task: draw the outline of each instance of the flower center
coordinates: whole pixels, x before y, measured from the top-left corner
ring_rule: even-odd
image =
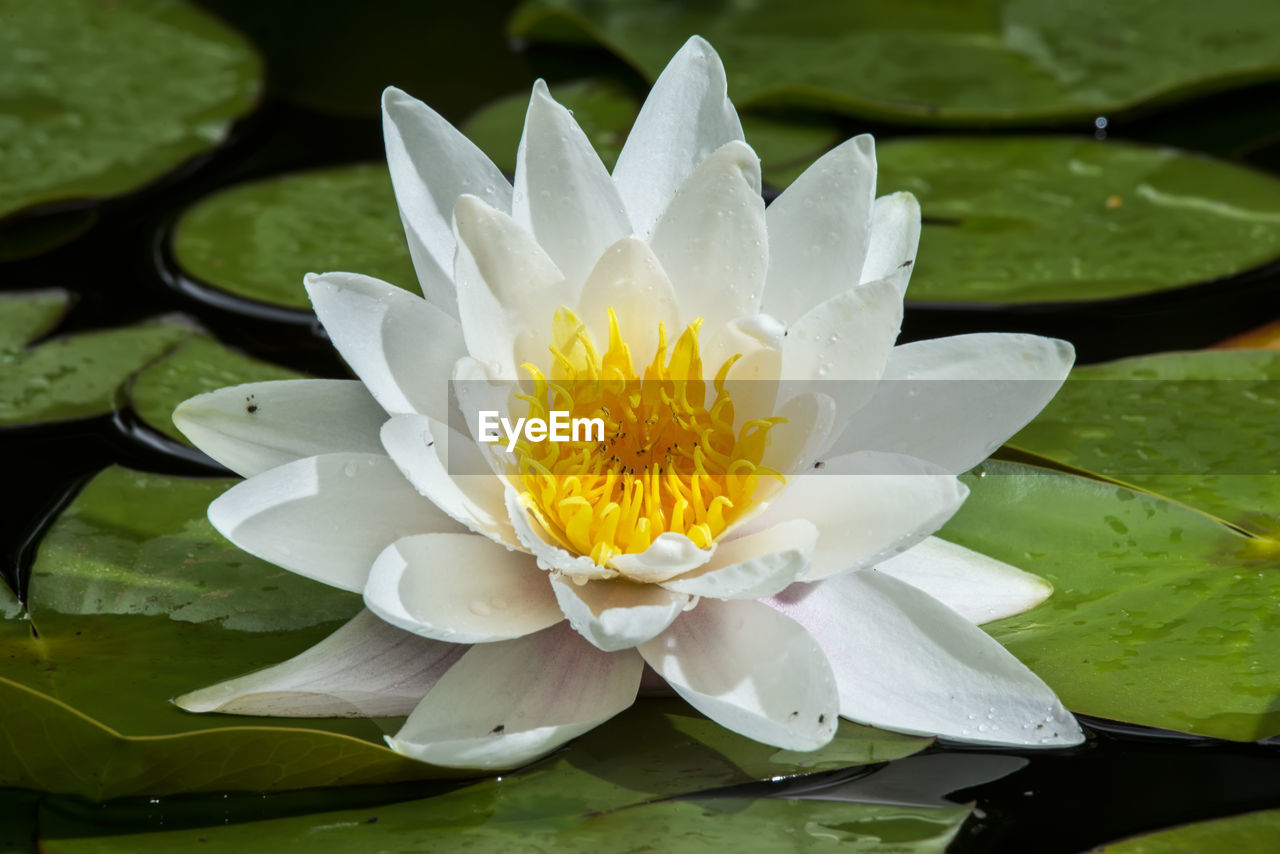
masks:
[[[571,418],[598,418],[604,421],[604,438],[574,436],[570,441],[516,442],[512,472],[522,503],[543,530],[564,547],[604,566],[614,555],[643,552],[663,532],[681,533],[705,549],[750,507],[761,477],[783,477],[761,463],[769,429],[786,419],[776,417],[748,420],[735,431],[734,407],[724,380],[740,353],[724,361],[713,380],[714,396],[709,405],[698,340],[701,318],[686,327],[669,352],[666,331],[660,322],[656,354],[640,375],[633,368],[629,348],[621,338],[613,309],[609,310],[609,348],[601,355],[582,321],[569,308],[559,308],[552,324],[550,377],[528,363],[523,366],[532,376],[533,393],[514,395],[529,404],[529,418],[547,418],[550,411],[568,412]]]

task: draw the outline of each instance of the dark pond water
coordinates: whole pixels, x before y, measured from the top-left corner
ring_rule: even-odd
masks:
[[[397,0],[365,6],[334,2],[297,3],[290,12],[260,0],[211,0],[207,5],[247,32],[266,54],[271,77],[266,101],[224,147],[134,197],[109,202],[88,232],[70,244],[37,258],[0,265],[0,282],[6,290],[61,286],[78,294],[63,331],[115,326],[172,310],[192,314],[227,343],[261,357],[322,375],[342,376],[346,371],[314,328],[201,303],[166,285],[165,236],[177,212],[212,189],[257,177],[316,166],[381,159],[382,145],[379,118],[371,111],[384,84],[395,83],[426,100],[455,122],[491,98],[526,89],[534,76],[567,80],[586,71],[610,73],[644,93],[643,81],[603,52],[540,49],[513,51],[501,35],[508,3],[430,4]],[[1179,823],[1280,806],[1280,750],[1271,744],[1241,745],[1165,734],[1085,720],[1091,739],[1078,749],[1050,754],[940,746],[931,749],[947,766],[924,765],[908,786],[921,799],[975,800],[977,809],[951,850],[959,852],[1077,852],[1128,835]],[[1075,341],[1086,360],[1203,344],[1280,315],[1276,269],[1251,273],[1229,288],[1067,312],[985,313],[916,308],[908,311],[905,337],[927,337],[959,331],[1010,329],[1057,334]],[[149,447],[125,414],[64,425],[0,432],[0,452],[11,496],[0,518],[5,571],[21,584],[44,524],[90,475],[111,463],[172,474],[210,473],[212,466]],[[1119,138],[1175,144],[1280,172],[1280,148],[1265,130],[1279,128],[1259,105],[1280,104],[1280,87],[1269,86],[1198,101],[1108,126],[1107,133]],[[263,798],[171,799],[159,805],[121,805],[142,824],[180,826],[209,811],[233,821],[315,809],[304,793]],[[401,787],[351,793],[349,803],[377,803],[425,794],[427,790]],[[1026,765],[993,782],[981,782],[991,756],[1026,758]],[[892,136],[907,129],[851,123],[848,129]],[[786,794],[788,788],[760,785],[750,790]],[[1056,129],[1093,135],[1092,125]]]

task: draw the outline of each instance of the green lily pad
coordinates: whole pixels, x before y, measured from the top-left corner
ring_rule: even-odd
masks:
[[[54,328],[65,313],[70,301],[70,293],[59,289],[50,289],[30,292],[12,292],[0,295],[0,358],[8,359],[13,358],[16,350],[46,334]]]
[[[185,850],[216,852],[251,850],[337,852],[360,850],[434,852],[465,850],[476,854],[530,850],[574,852],[653,851],[694,853],[738,847],[755,852],[850,850],[872,854],[942,854],[972,810],[972,805],[932,808],[799,800],[732,798],[665,801],[601,813],[583,808],[589,801],[560,793],[555,774],[522,775],[498,785],[486,784],[425,800],[245,823],[154,833],[119,833],[89,837],[90,828],[56,815],[41,818],[42,850],[56,854],[101,854]]]
[[[1256,536],[1259,547],[1280,555],[1280,367],[1280,352],[1236,350],[1159,354],[1076,368],[1058,395],[1034,421],[1009,441],[1012,447],[1066,465],[1086,470],[1195,508]]]
[[[674,4],[653,0],[608,4],[584,0],[526,0],[509,23],[514,35],[557,42],[594,41],[613,51],[652,81],[688,36],[700,33],[716,47],[726,65],[732,98],[741,106],[799,105],[895,122],[939,125],[1048,123],[1113,115],[1141,106],[1280,76],[1280,8],[1250,0],[1224,0],[1223,4],[1098,3],[1087,0],[977,0],[961,4],[939,0],[863,3],[828,0],[806,4],[802,15],[786,0]]]
[[[839,141],[836,128],[811,119],[799,120],[743,115],[741,119],[747,140],[761,157],[764,183],[781,190],[816,158]],[[607,167],[612,169],[639,110],[639,103],[629,90],[615,81],[603,79],[569,82],[550,87],[553,97],[570,110]],[[513,174],[529,96],[523,92],[492,102],[472,115],[460,128],[505,172]]]
[[[253,558],[221,539],[204,517],[208,503],[231,484],[230,480],[174,478],[113,467],[98,475],[62,514],[41,543],[29,585],[29,619],[0,621],[0,658],[7,661],[0,687],[0,784],[101,799],[126,795],[235,790],[263,791],[461,776],[401,757],[382,745],[382,734],[398,727],[397,721],[279,719],[187,714],[169,702],[177,694],[284,660],[315,644],[360,608],[360,597],[317,584]],[[844,724],[834,742],[814,754],[795,754],[756,744],[677,706],[648,704],[578,743],[564,759],[598,787],[596,776],[608,777],[609,806],[736,783],[898,758],[920,750],[930,741]]]
[[[946,138],[892,141],[880,147],[878,193],[907,189],[920,198],[925,224],[908,298],[920,302],[1015,303],[1073,302],[1149,294],[1229,276],[1280,259],[1280,180],[1242,167],[1178,151],[1124,143],[1064,138]]]
[[[369,164],[304,172],[235,186],[206,198],[187,210],[178,222],[173,237],[174,258],[187,274],[211,287],[249,300],[308,311],[311,305],[303,287],[305,273],[341,270],[359,271],[420,293],[386,166]]]
[[[104,414],[117,408],[120,387],[137,369],[163,354],[192,333],[191,327],[180,320],[163,319],[120,328],[74,334],[46,341],[30,349],[14,350],[15,345],[43,334],[62,312],[67,296],[58,292],[0,297],[4,318],[0,325],[0,427],[84,418]]]
[[[1239,854],[1243,852],[1265,852],[1273,849],[1280,834],[1280,810],[1267,810],[1175,827],[1109,844],[1096,850],[1101,854]]]
[[[1275,675],[1280,669],[1280,625],[1273,606],[1280,596],[1280,548],[1182,504],[1108,481],[1009,462],[988,461],[976,475],[965,476],[972,495],[942,532],[946,538],[1045,577],[1054,587],[1053,596],[1032,611],[983,626],[1056,690],[1067,707],[1078,713],[1239,741],[1251,741],[1280,734],[1280,710]]]
[[[242,37],[194,5],[170,0],[5,0],[1,5],[0,54],[7,59],[0,71],[0,217],[31,206],[63,200],[111,196],[133,190],[218,144],[227,134],[231,124],[257,104],[263,70],[255,51]]]
[[[245,355],[224,346],[215,340],[204,336],[192,336],[165,356],[140,370],[129,384],[128,395],[132,409],[148,425],[176,441],[190,445],[185,436],[172,424],[172,412],[177,405],[188,398],[220,388],[244,383],[302,378],[301,374]]]

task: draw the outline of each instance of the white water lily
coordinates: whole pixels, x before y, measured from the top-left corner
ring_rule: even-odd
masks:
[[[919,233],[919,207],[908,193],[875,198],[874,143],[861,135],[827,153],[765,209],[757,159],[744,140],[715,51],[695,37],[672,60],[645,103],[611,176],[569,113],[535,84],[512,185],[471,142],[425,105],[392,88],[383,99],[388,164],[424,298],[372,278],[341,272],[306,279],[318,318],[358,379],[256,383],[205,394],[181,404],[173,420],[207,454],[247,478],[210,505],[210,521],[239,548],[312,579],[363,594],[367,609],[320,645],[283,664],[178,698],[189,711],[301,716],[409,714],[391,747],[441,766],[506,768],[541,756],[630,706],[648,668],[697,709],[735,731],[781,748],[812,751],[831,739],[839,716],[893,730],[995,744],[1070,745],[1083,736],[1052,690],[975,624],[1026,610],[1050,594],[1043,580],[932,536],[968,494],[954,474],[976,464],[1044,407],[1074,359],[1068,343],[1023,335],[970,335],[894,346]],[[552,450],[526,443],[495,464],[450,425],[450,378],[467,413],[472,392],[504,388],[528,370],[537,399],[567,395],[571,409],[608,415],[610,439]],[[606,394],[642,381],[679,393],[642,392],[609,409]]]

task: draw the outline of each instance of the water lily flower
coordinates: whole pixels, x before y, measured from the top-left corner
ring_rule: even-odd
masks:
[[[238,547],[293,572],[363,595],[367,609],[322,643],[286,663],[179,697],[189,711],[302,716],[409,716],[389,745],[404,754],[444,766],[506,769],[541,756],[630,706],[645,679],[664,684],[710,718],[750,738],[786,749],[815,750],[833,738],[839,716],[893,730],[995,744],[1072,745],[1083,736],[1050,688],[975,624],[1028,609],[1050,593],[1041,579],[932,536],[968,494],[955,475],[978,463],[1045,405],[1074,358],[1068,343],[1025,335],[967,335],[895,346],[919,233],[919,206],[908,193],[875,198],[875,148],[869,136],[854,137],[819,159],[766,209],[758,160],[744,138],[716,52],[695,37],[673,58],[648,97],[611,175],[572,118],[539,81],[531,97],[513,183],[437,113],[395,88],[383,95],[385,142],[396,195],[424,297],[356,273],[310,275],[305,282],[320,322],[358,379],[253,383],[204,394],[180,405],[173,420],[207,454],[246,478],[210,505],[211,523]],[[609,436],[554,446],[526,441],[490,456],[457,423],[495,394],[507,403],[517,380],[523,404],[602,416]]]

